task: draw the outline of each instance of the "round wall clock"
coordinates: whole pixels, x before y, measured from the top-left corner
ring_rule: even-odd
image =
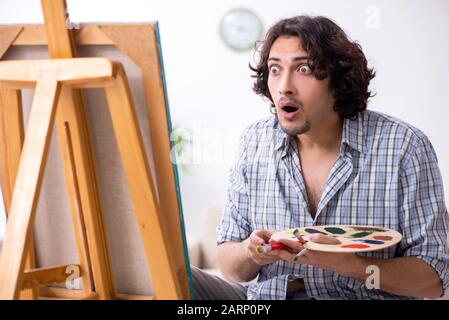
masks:
[[[255,43],[262,35],[263,28],[262,23],[258,16],[251,10],[244,8],[235,8],[226,13],[223,17],[220,23],[220,34],[225,44],[230,48],[237,51],[245,51],[253,48]]]

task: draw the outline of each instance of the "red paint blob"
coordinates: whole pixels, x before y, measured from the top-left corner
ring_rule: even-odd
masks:
[[[382,240],[387,241],[392,240],[392,237],[390,236],[373,236],[374,239],[378,240]]]
[[[355,248],[360,249],[367,248],[371,247],[369,245],[361,244],[346,244],[348,245],[343,245],[340,247],[345,248]]]

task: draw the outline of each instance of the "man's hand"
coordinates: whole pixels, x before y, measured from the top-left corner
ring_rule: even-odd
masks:
[[[257,247],[270,242],[270,236],[277,231],[271,230],[255,230],[250,236],[247,240],[246,253],[247,251],[247,257],[254,261],[257,265],[261,266],[269,264],[282,259],[281,255],[291,254],[292,251],[288,249],[286,250],[273,250],[267,253],[263,254],[257,253],[256,249]]]
[[[312,265],[321,268],[331,270],[345,276],[350,276],[352,273],[356,264],[358,257],[351,253],[330,253],[314,251],[306,249],[305,253],[294,262],[295,252],[299,252],[304,249],[303,245],[299,242],[287,239],[280,239],[278,242],[282,243],[287,246],[290,250],[279,250],[278,255],[285,261]],[[340,244],[339,240],[333,237],[321,234],[314,234],[309,237],[309,241],[325,244]]]
[[[250,236],[245,240],[241,242],[236,242],[228,241],[218,246],[217,253],[217,259],[219,267],[222,273],[227,280],[235,282],[246,282],[254,279],[258,274],[262,266],[281,260],[280,252],[292,253],[291,249],[283,250],[274,250],[268,253],[259,254],[256,249],[257,247],[270,242],[271,235],[278,231],[270,230],[257,230],[252,232]]]

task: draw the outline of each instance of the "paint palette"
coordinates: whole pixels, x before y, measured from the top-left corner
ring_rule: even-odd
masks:
[[[349,252],[366,252],[384,249],[394,245],[401,241],[402,235],[398,232],[387,228],[358,225],[325,225],[323,226],[315,226],[290,229],[275,233],[271,237],[272,240],[277,241],[282,238],[295,241],[299,241],[295,235],[301,235],[307,242],[304,247],[311,250],[325,252],[336,252],[340,253]],[[337,238],[342,243],[338,244],[322,244],[310,241],[309,240],[310,235],[320,233]]]

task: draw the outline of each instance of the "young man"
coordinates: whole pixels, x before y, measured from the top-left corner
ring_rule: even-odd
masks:
[[[323,17],[298,16],[278,22],[268,32],[260,48],[260,60],[255,68],[255,92],[269,99],[274,115],[249,127],[242,136],[238,158],[231,171],[228,197],[219,228],[218,249],[218,263],[225,277],[234,282],[247,282],[258,276],[257,284],[243,286],[237,283],[232,284],[209,276],[194,268],[192,272],[198,299],[305,299],[370,299],[439,298],[449,286],[449,256],[447,242],[449,219],[444,200],[442,181],[435,153],[428,138],[419,130],[401,121],[382,114],[366,110],[367,101],[371,94],[367,87],[375,74],[369,67],[359,44],[350,41],[345,33],[332,21]],[[268,242],[273,232],[296,227],[331,224],[355,224],[387,227],[399,231],[404,237],[398,245],[382,250],[361,254],[315,252],[307,249],[305,255],[294,261],[294,255],[304,248],[297,241],[283,240],[287,248],[260,255],[254,250],[257,246]],[[370,289],[365,286],[368,266],[378,267],[380,278],[380,288]],[[311,241],[334,244],[335,238],[319,235]]]

